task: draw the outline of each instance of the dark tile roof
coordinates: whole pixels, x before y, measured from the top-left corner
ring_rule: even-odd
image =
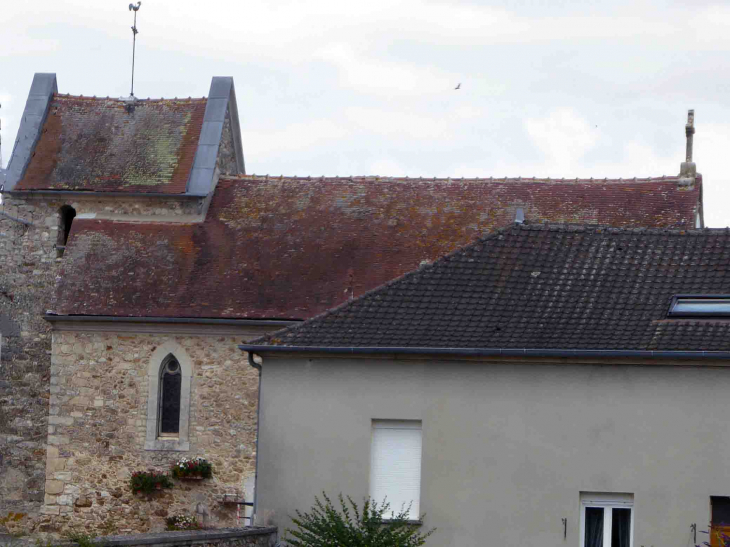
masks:
[[[730,294],[730,230],[617,229],[613,228],[545,224],[541,225],[514,225],[498,231],[481,240],[304,323],[270,335],[260,342],[282,346],[566,349],[730,351],[730,320],[666,319],[671,300],[677,294]]]
[[[220,179],[204,223],[187,225],[141,224],[79,219],[74,222],[62,269],[54,311],[59,314],[141,316],[308,319],[418,267],[424,261],[432,261],[467,244],[514,219],[516,208],[523,207],[527,219],[588,223],[609,222],[618,226],[692,226],[700,195],[700,180],[693,187],[679,187],[676,178],[629,181],[595,181],[396,179],[374,177],[309,179],[246,176]]]
[[[197,147],[206,106],[206,99],[140,100],[131,111],[123,100],[115,99],[54,95],[38,141],[23,178],[13,189],[21,191],[34,190],[118,191],[179,194],[185,192]]]

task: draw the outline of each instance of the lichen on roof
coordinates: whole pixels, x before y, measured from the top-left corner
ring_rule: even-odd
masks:
[[[699,201],[700,180],[692,191],[678,191],[676,179],[621,182],[616,181],[552,182],[477,180],[415,180],[362,177],[313,179],[245,176],[220,178],[204,223],[192,225],[140,224],[84,219],[75,220],[64,259],[55,311],[60,314],[277,319],[304,319],[325,311],[469,243],[514,220],[516,208],[523,208],[528,221],[596,223],[628,227],[692,228]],[[135,248],[119,271],[111,256]],[[112,268],[115,272],[113,282],[106,281]],[[105,295],[94,290],[105,286]],[[104,241],[94,235],[104,233]]]
[[[131,108],[127,102],[116,99],[54,95],[37,145],[24,176],[15,190],[61,190],[184,193],[196,151],[206,105],[206,99],[138,100]]]

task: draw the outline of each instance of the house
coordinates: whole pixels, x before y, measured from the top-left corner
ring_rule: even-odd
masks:
[[[524,223],[511,225],[312,319],[241,346],[261,369],[257,514],[286,529],[296,511],[308,511],[318,492],[389,500],[395,508],[410,507],[410,516],[437,530],[429,545],[641,545],[684,546],[701,542],[708,523],[727,523],[730,483],[727,460],[730,425],[725,415],[730,358],[730,230],[677,230]]]
[[[246,174],[233,79],[213,77],[208,98],[138,100],[59,95],[55,74],[35,75],[6,176],[0,220],[0,407],[8,419],[0,420],[0,519],[12,513],[13,530],[58,532],[81,525],[90,530],[148,531],[162,527],[166,513],[190,512],[214,526],[236,524],[236,507],[223,500],[253,497],[259,377],[236,345],[320,314],[465,245],[513,219],[519,210],[532,220],[688,229],[702,223],[702,177],[686,165],[678,176],[637,179],[419,179],[376,177],[278,177]],[[206,456],[215,464],[215,480],[173,490],[151,500],[134,498],[127,488],[130,473],[150,467],[163,470],[179,457]],[[161,410],[167,376],[181,390],[171,403],[172,417]]]

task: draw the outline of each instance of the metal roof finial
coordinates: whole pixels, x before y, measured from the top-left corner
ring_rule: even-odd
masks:
[[[135,60],[136,40],[136,36],[138,32],[136,25],[137,12],[141,6],[141,1],[138,1],[136,6],[132,3],[129,4],[129,10],[134,12],[134,23],[131,29],[133,33],[133,50],[132,69],[131,88],[130,97],[134,97],[134,74]]]

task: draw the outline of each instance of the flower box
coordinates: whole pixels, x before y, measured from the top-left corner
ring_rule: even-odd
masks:
[[[146,471],[138,471],[133,473],[130,478],[130,488],[134,495],[145,494],[149,494],[155,491],[161,490],[164,488],[172,488],[173,484],[167,474],[152,470]]]
[[[235,493],[225,493],[222,498],[222,503],[227,504],[245,504],[245,502],[239,494]]]
[[[171,466],[171,473],[174,478],[181,480],[200,480],[212,477],[212,465],[205,458],[199,457],[190,459],[186,458],[180,459]]]

